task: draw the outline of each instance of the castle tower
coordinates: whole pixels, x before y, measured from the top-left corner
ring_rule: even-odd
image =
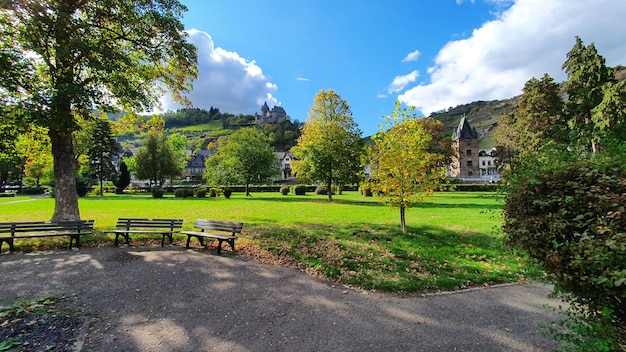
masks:
[[[261,108],[261,115],[262,117],[266,117],[269,116],[270,112],[270,109],[266,102],[264,102],[264,104]]]
[[[478,134],[476,130],[470,126],[465,116],[461,120],[457,128],[452,137],[455,154],[452,159],[452,162],[450,170],[450,176],[454,178],[475,178],[480,177],[479,168]]]

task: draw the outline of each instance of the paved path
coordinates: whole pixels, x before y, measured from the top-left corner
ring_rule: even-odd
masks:
[[[511,285],[451,294],[408,298],[355,291],[314,278],[296,270],[260,264],[248,258],[233,256],[216,256],[213,251],[189,250],[176,246],[159,247],[85,248],[79,250],[0,255],[0,306],[19,300],[52,295],[69,296],[68,302],[92,318],[82,351],[424,351],[548,351],[558,347],[540,333],[538,322],[555,317],[542,305],[559,303],[548,298],[551,288],[544,285]]]

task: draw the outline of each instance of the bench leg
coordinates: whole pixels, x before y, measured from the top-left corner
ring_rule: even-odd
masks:
[[[71,250],[72,248],[72,242],[74,242],[74,246],[77,248],[81,247],[80,240],[80,234],[76,234],[74,235],[69,235],[70,237],[69,249]]]
[[[218,239],[218,243],[217,252],[218,255],[222,253],[221,252],[222,243],[225,241],[229,244],[233,252],[235,251],[235,243],[234,239],[222,240],[224,239]]]
[[[190,241],[192,237],[196,237],[197,238],[199,242],[201,247],[204,247],[204,242],[203,237],[194,235],[191,235],[187,234],[188,238],[187,237],[186,248],[190,248]]]
[[[171,233],[164,233],[163,232],[162,237],[161,247],[164,247],[164,244],[166,236],[168,237],[170,245],[171,244],[173,243],[173,234]]]
[[[3,242],[6,242],[8,244],[9,248],[9,252],[13,253],[12,252],[14,251],[13,238],[4,238],[0,239],[0,251],[1,253],[1,249]]]
[[[130,240],[129,235],[128,233],[116,233],[114,245],[117,247],[119,242],[119,236],[123,236],[125,239],[125,244],[130,244]]]

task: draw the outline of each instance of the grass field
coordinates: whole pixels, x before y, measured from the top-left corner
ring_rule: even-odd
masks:
[[[205,218],[245,222],[244,231],[238,243],[238,253],[251,254],[269,261],[295,266],[314,274],[322,275],[338,282],[370,289],[400,292],[422,292],[426,290],[451,290],[474,286],[542,278],[542,272],[523,257],[507,248],[497,230],[501,205],[493,193],[439,192],[418,206],[407,211],[407,233],[400,233],[399,211],[379,204],[376,198],[361,197],[357,192],[344,192],[329,203],[324,196],[311,195],[301,196],[283,196],[278,193],[256,193],[247,198],[241,193],[234,193],[231,198],[175,198],[169,195],[161,199],[154,199],[149,195],[122,195],[88,196],[79,200],[82,219],[96,219],[95,229],[100,231],[114,227],[117,217],[181,218],[185,220],[184,229],[191,229],[196,218]],[[13,198],[0,198],[0,221],[39,220],[49,219],[53,213],[54,199],[17,197]],[[54,243],[55,239],[44,239],[42,242],[17,241],[18,248],[29,250]],[[84,239],[88,242],[112,243],[111,238],[103,234]]]

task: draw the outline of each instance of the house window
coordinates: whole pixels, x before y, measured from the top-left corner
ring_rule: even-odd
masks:
[[[473,172],[472,171],[468,171],[467,175],[468,173],[468,177],[472,177],[473,176]]]
[[[472,151],[473,150],[470,149],[466,150],[466,154],[467,156],[471,156],[472,155]]]
[[[485,161],[483,159],[482,164],[484,167],[485,165]]]
[[[488,161],[488,165],[491,166],[491,161]]]
[[[470,160],[467,161],[467,166],[470,167],[474,166],[473,165],[472,161]]]

